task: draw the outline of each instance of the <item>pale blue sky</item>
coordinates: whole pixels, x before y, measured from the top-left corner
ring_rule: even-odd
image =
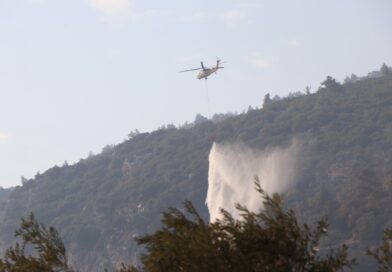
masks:
[[[306,85],[311,85],[314,91],[328,74],[342,81],[347,74],[364,75],[371,70],[377,70],[384,62],[392,66],[392,0],[331,0],[327,1],[305,0],[298,1],[228,0],[166,0],[0,0],[0,185],[5,187],[18,184],[22,175],[28,178],[66,160],[71,164],[91,152],[98,153],[104,145],[122,142],[131,130],[151,131],[163,124],[172,123],[176,125],[193,120],[197,113],[210,115],[205,90],[207,84],[212,112],[240,112],[250,106],[260,106],[265,93],[286,95],[291,91],[303,90]],[[226,68],[205,82],[195,79],[196,73],[178,74],[179,70],[197,67],[202,59],[207,64],[215,63],[215,55],[227,61]]]

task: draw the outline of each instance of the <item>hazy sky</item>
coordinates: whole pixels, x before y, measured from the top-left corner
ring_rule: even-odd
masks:
[[[105,145],[122,142],[131,130],[151,131],[163,124],[172,123],[176,125],[193,120],[197,112],[207,116],[212,112],[240,112],[250,106],[260,106],[265,93],[286,95],[291,91],[303,90],[306,85],[311,85],[314,91],[328,74],[342,81],[347,74],[364,75],[371,70],[377,70],[384,62],[392,66],[392,0],[386,0],[269,1],[257,0],[143,0],[0,0],[0,185],[6,187],[18,184],[22,175],[28,178],[55,165],[62,165],[65,160],[72,164],[92,151],[97,154]],[[198,67],[201,60],[208,64],[213,64],[217,55],[227,61],[225,68],[206,82],[195,79],[196,73],[178,74],[179,70]],[[209,92],[210,106],[205,91]]]

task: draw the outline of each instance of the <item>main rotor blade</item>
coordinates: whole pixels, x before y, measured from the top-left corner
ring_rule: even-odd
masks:
[[[191,69],[179,71],[180,73],[182,72],[186,72],[200,70],[203,68],[194,68],[196,69]]]

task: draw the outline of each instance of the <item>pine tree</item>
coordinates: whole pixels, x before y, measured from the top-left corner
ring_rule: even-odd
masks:
[[[390,68],[385,64],[385,63],[381,66],[380,71],[383,76],[387,76],[392,74],[392,72]]]
[[[57,231],[52,227],[47,228],[43,225],[39,224],[32,213],[27,219],[22,219],[21,225],[19,229],[15,231],[15,237],[18,237],[22,239],[22,243],[16,243],[15,247],[10,247],[6,252],[4,258],[0,260],[0,272],[73,272],[72,268],[68,266],[65,247]]]
[[[337,91],[341,90],[341,85],[337,80],[330,76],[327,76],[326,80],[321,83],[321,86],[326,89],[332,91]]]
[[[263,107],[265,107],[271,103],[272,102],[270,96],[270,95],[268,92],[264,97],[263,103]]]
[[[368,249],[367,253],[371,256],[376,260],[378,264],[378,268],[377,272],[391,272],[392,270],[392,229],[388,229],[384,231],[383,242],[380,246],[374,249]]]
[[[256,187],[260,194],[265,208],[257,213],[251,212],[244,206],[236,205],[241,215],[241,220],[234,219],[227,211],[222,210],[223,219],[210,223],[205,222],[190,202],[185,202],[186,215],[180,210],[172,208],[163,214],[163,227],[155,233],[138,238],[138,243],[146,246],[147,252],[142,258],[142,271],[152,272],[165,271],[186,271],[190,272],[203,271],[272,271],[276,272],[285,271],[324,271],[341,271],[345,268],[351,268],[355,261],[348,258],[347,246],[343,245],[335,251],[326,252],[320,248],[320,239],[327,235],[327,224],[325,220],[320,220],[314,228],[306,224],[300,225],[297,220],[294,211],[284,209],[281,196],[276,194],[271,197],[263,191],[257,182]]]

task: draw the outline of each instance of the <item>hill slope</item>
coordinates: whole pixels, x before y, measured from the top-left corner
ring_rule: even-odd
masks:
[[[302,219],[308,222],[327,214],[331,226],[330,239],[325,246],[332,246],[345,241],[351,243],[355,255],[362,251],[365,246],[373,244],[381,238],[383,227],[392,226],[392,212],[389,208],[392,198],[392,76],[384,76],[320,88],[317,93],[266,103],[264,108],[227,119],[219,123],[205,122],[188,129],[171,128],[140,134],[116,146],[107,148],[100,154],[81,161],[71,166],[55,167],[14,189],[0,212],[0,247],[4,250],[13,240],[13,230],[18,226],[20,218],[32,210],[41,222],[55,226],[64,238],[72,262],[83,271],[99,271],[122,262],[135,262],[140,250],[133,241],[134,236],[159,228],[161,212],[170,206],[179,207],[184,199],[192,200],[203,216],[208,217],[208,212],[204,203],[207,190],[208,155],[213,142],[242,142],[255,149],[287,145],[294,137],[303,141],[304,146],[297,184],[286,195],[287,204],[296,209]]]

